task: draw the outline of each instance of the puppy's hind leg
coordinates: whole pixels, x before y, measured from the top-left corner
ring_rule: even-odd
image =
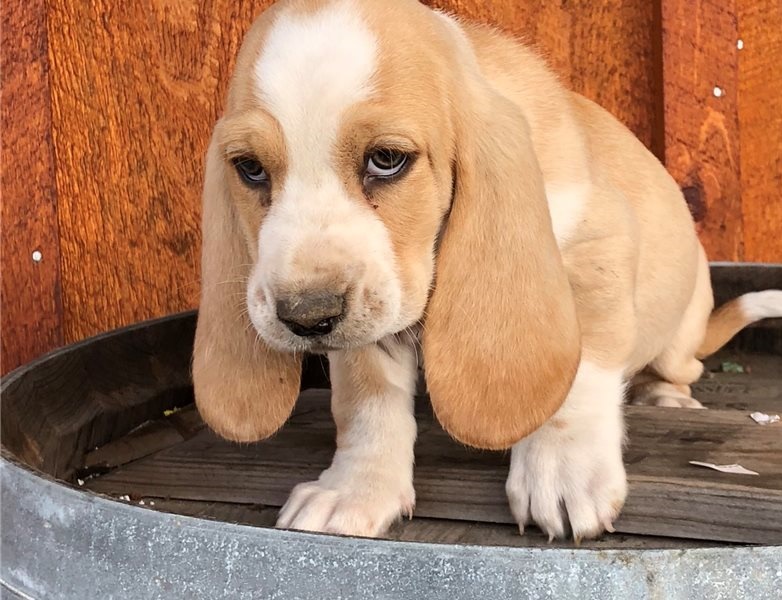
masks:
[[[648,366],[645,372],[633,380],[630,390],[630,404],[638,404],[693,408],[703,408],[702,404],[691,398],[689,385],[698,380],[703,371],[703,365],[697,357],[698,350],[706,334],[709,319],[714,305],[708,265],[704,250],[700,248],[699,264],[692,298],[684,313],[678,328],[665,348]]]
[[[634,405],[700,409],[705,408],[700,402],[692,397],[691,386],[684,384],[674,384],[663,380],[653,373],[645,371],[633,377],[628,389],[628,404]]]

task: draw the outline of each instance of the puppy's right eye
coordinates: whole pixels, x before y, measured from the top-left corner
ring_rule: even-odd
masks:
[[[381,148],[376,150],[368,157],[366,169],[366,176],[371,178],[382,179],[389,179],[401,173],[408,161],[408,155],[395,149]]]
[[[259,161],[251,157],[235,157],[232,162],[237,172],[244,183],[251,187],[258,187],[268,182],[268,175]]]

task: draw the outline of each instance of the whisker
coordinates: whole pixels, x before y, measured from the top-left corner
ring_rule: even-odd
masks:
[[[407,335],[410,341],[410,343],[413,349],[416,361],[416,366],[420,364],[420,359],[418,351],[418,342],[410,326],[408,326],[403,330]]]
[[[217,282],[212,285],[216,286],[220,285],[239,284],[245,284],[247,283],[249,279],[248,278],[244,278],[242,279],[229,279]]]
[[[330,382],[330,375],[327,371],[323,361],[319,361],[321,369],[326,380]]]

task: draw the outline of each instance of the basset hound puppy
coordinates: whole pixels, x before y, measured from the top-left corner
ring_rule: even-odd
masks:
[[[271,436],[284,424],[298,398],[303,353],[328,353],[338,445],[333,462],[318,480],[296,486],[279,516],[279,527],[367,536],[381,535],[395,519],[414,510],[414,391],[420,358],[436,418],[454,439],[479,449],[512,449],[506,494],[520,529],[533,522],[552,537],[590,538],[611,530],[627,494],[622,407],[629,381],[642,374],[640,402],[669,406],[698,407],[688,388],[703,372],[699,357],[716,349],[749,322],[782,314],[782,291],[766,291],[743,296],[715,313],[707,261],[679,187],[656,158],[606,110],[564,87],[535,53],[508,35],[432,10],[414,0],[287,0],[270,7],[251,28],[239,53],[224,114],[215,127],[207,156],[203,201],[202,293],[194,353],[193,376],[198,410],[217,434],[246,443]]]

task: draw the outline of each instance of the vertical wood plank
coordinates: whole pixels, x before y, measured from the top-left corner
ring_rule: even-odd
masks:
[[[663,136],[659,42],[659,19],[655,2],[640,1],[606,0],[598,3],[582,0],[553,2],[546,0],[424,0],[425,4],[452,12],[468,19],[494,25],[512,33],[536,47],[567,85],[603,106],[633,131],[645,145],[662,158]]]
[[[2,372],[62,343],[137,320],[195,306],[198,295],[198,256],[202,157],[212,123],[218,114],[233,62],[244,31],[271,0],[252,3],[223,0],[153,0],[143,6],[102,0],[92,3],[35,0],[27,4],[3,2],[2,205]],[[685,189],[711,259],[782,261],[782,180],[782,95],[780,70],[782,10],[776,0],[662,0],[658,2],[506,0],[426,0],[428,4],[504,28],[535,44],[569,85],[608,108],[662,158]],[[661,64],[659,44],[661,22],[666,43]],[[31,261],[33,250],[41,251],[42,262]],[[746,42],[742,52],[735,49],[738,36]],[[665,89],[665,124],[661,116]]]
[[[202,161],[212,126],[217,116],[241,38],[253,19],[271,1],[247,2],[216,0],[128,2],[51,0],[49,28],[55,144],[58,160],[56,185],[59,195],[65,335],[68,341],[143,319],[192,307],[197,304],[200,231],[200,196],[203,172]]]
[[[762,262],[782,262],[782,68],[782,4],[777,0],[738,0],[739,36],[743,47],[738,53],[739,62],[738,113],[741,148],[741,181],[745,260]]]
[[[742,219],[739,151],[737,25],[736,0],[662,0],[663,62],[665,141],[665,164],[683,190],[698,225],[700,235],[709,257],[714,260],[741,260],[743,256]]]
[[[54,178],[55,166],[51,136],[51,120],[45,0],[31,0],[27,2],[3,2],[0,9],[2,16],[2,105],[0,109],[2,129],[1,217],[2,221],[2,291],[0,371],[4,373],[63,343],[57,211]],[[32,260],[35,251],[40,252],[40,261]]]

